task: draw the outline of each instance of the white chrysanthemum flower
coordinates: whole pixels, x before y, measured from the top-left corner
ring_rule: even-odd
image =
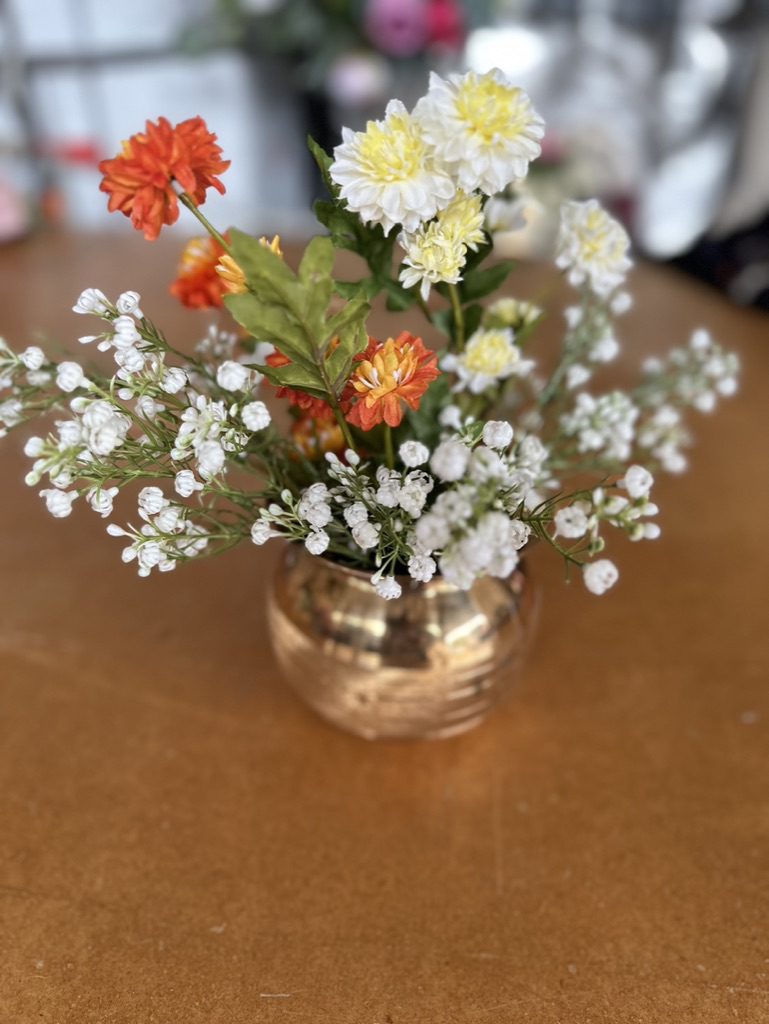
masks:
[[[445,234],[449,237],[464,244],[467,248],[477,251],[478,247],[485,242],[486,236],[484,230],[484,211],[481,195],[467,194],[460,189],[450,203],[438,213],[437,222]]]
[[[568,269],[568,280],[574,287],[585,283],[600,297],[607,298],[624,280],[631,263],[627,254],[630,242],[628,235],[622,225],[607,213],[595,199],[582,202],[569,200],[561,204],[559,233],[557,242],[556,265],[563,269]]]
[[[387,106],[384,120],[368,122],[365,132],[354,132],[346,128],[342,130],[343,143],[334,149],[334,161],[330,168],[330,176],[340,187],[340,196],[365,223],[381,224],[386,234],[398,223],[408,232],[416,231],[421,223],[430,219],[454,197],[455,185],[442,167],[436,163],[419,127],[399,100],[391,100]]]
[[[469,339],[463,352],[459,355],[450,354],[442,360],[442,369],[456,373],[458,380],[455,390],[467,390],[478,395],[488,387],[513,375],[524,376],[530,372],[534,365],[533,361],[522,359],[519,347],[515,345],[513,331],[508,328],[479,329]]]
[[[585,585],[590,592],[600,596],[613,586],[619,577],[619,573],[614,563],[607,559],[600,559],[583,566],[583,578]]]
[[[400,281],[406,289],[420,283],[420,293],[423,300],[428,300],[432,284],[442,283],[455,284],[461,280],[461,273],[466,261],[466,245],[444,232],[438,222],[432,222],[414,234],[401,234],[399,241],[405,253],[404,264],[399,276]]]
[[[540,156],[541,148],[539,141],[544,135],[544,122],[534,109],[528,96],[522,89],[515,87],[498,68],[481,75],[472,72],[450,75],[448,81],[431,72],[428,92],[416,105],[414,115],[427,141],[434,149],[437,159],[448,167],[462,190],[469,194],[478,189],[488,196],[499,192],[512,182],[526,177],[530,162]]]

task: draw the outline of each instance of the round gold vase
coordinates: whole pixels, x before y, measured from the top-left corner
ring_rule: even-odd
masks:
[[[296,692],[320,715],[341,728],[364,738],[443,738],[468,730],[482,721],[508,685],[524,652],[533,623],[534,589],[521,566],[505,581],[489,577],[477,581],[469,591],[463,591],[439,578],[423,585],[402,577],[403,595],[397,600],[385,601],[374,592],[368,573],[347,569],[326,559],[311,555],[300,545],[288,546],[278,567],[268,609],[273,646],[280,668]]]

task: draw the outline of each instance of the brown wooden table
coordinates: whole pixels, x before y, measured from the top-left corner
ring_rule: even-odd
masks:
[[[546,591],[540,630],[519,688],[486,726],[445,743],[367,743],[328,728],[296,701],[279,680],[265,636],[263,596],[277,552],[249,546],[165,576],[140,581],[90,510],[55,523],[21,479],[26,462],[14,437],[0,444],[0,948],[1,1024],[515,1024],[769,1022],[769,562],[767,558],[769,321],[670,273],[644,268],[635,274],[636,308],[624,321],[625,366],[681,341],[700,323],[743,354],[742,395],[699,423],[690,474],[659,482],[664,537],[656,543],[613,547],[624,576],[615,591],[601,600],[563,584],[558,560],[538,549],[531,562]],[[83,286],[140,290],[145,310],[190,342],[205,318],[176,308],[166,292],[177,243],[147,244],[125,230],[109,238],[41,238],[0,252],[0,320],[9,341],[26,345],[38,327],[76,350],[85,322],[67,311]],[[524,293],[542,280],[526,269],[517,278]]]

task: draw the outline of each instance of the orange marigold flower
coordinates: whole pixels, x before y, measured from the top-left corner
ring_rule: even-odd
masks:
[[[242,294],[248,290],[246,279],[243,271],[230,254],[222,254],[216,267],[216,272],[222,280],[222,286],[227,293],[234,294]],[[261,246],[270,250],[282,259],[284,254],[280,246],[280,235],[275,235],[271,242],[264,236],[259,239]]]
[[[321,458],[328,452],[340,453],[345,447],[346,442],[341,429],[334,419],[315,419],[310,415],[299,418],[291,427],[291,436],[298,450],[306,458],[310,460],[316,460]]]
[[[359,398],[346,417],[348,421],[366,432],[383,421],[391,427],[397,427],[402,421],[405,403],[415,410],[419,408],[421,397],[439,373],[436,353],[426,348],[421,338],[404,331],[396,339],[388,338],[384,344],[372,338],[365,352],[360,356],[349,382],[348,391]]]
[[[218,263],[223,256],[225,250],[214,238],[206,236],[191,239],[184,248],[178,270],[178,274],[169,291],[187,307],[201,309],[219,307],[223,305],[222,296],[226,286],[218,274]]]
[[[130,217],[134,227],[144,232],[145,239],[152,240],[157,237],[163,225],[171,225],[177,220],[179,211],[177,194],[173,187],[173,181],[200,206],[205,200],[207,188],[213,187],[222,193],[226,190],[217,176],[228,168],[230,162],[221,159],[221,148],[201,117],[194,117],[173,126],[163,116],[156,122],[147,121],[145,132],[135,134],[123,143],[122,152],[115,158],[102,161],[98,167],[104,176],[99,188],[110,196],[108,206],[111,213],[117,210]]]

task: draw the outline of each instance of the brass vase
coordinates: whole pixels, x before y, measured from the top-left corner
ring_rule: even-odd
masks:
[[[311,555],[300,545],[289,545],[280,561],[268,605],[272,643],[280,667],[290,685],[317,713],[340,728],[364,738],[445,738],[468,730],[480,723],[506,690],[525,651],[533,625],[536,592],[521,566],[505,581],[489,577],[477,581],[469,591],[462,591],[438,577],[426,584],[400,577],[403,593],[398,600],[385,601],[376,594],[366,573],[348,569],[324,558]]]

